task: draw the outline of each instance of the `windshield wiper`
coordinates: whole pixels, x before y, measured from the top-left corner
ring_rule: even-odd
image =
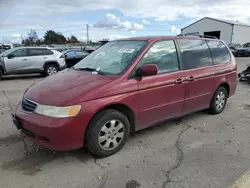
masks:
[[[88,67],[84,67],[86,68],[74,68],[74,70],[79,70],[92,71],[98,72],[96,69]]]
[[[75,70],[81,70],[85,71],[96,72],[101,75],[107,75],[107,73],[101,71],[94,68],[86,67],[84,68],[72,68]]]

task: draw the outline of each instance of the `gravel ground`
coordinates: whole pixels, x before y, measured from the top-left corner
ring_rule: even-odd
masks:
[[[21,136],[12,123],[10,114],[11,108],[14,109],[20,100],[24,91],[28,86],[42,78],[36,75],[29,76],[17,76],[7,77],[0,82],[0,188],[53,188],[57,187],[64,188],[171,188],[218,188],[227,187],[231,185],[243,174],[249,170],[250,166],[250,112],[250,86],[246,83],[239,83],[237,89],[237,93],[228,100],[228,104],[223,113],[215,116],[210,115],[205,112],[196,113],[185,117],[179,121],[174,121],[158,125],[138,133],[131,137],[123,149],[118,153],[110,157],[102,159],[95,159],[82,149],[68,152],[54,152],[35,145]],[[237,61],[239,71],[243,70],[250,61],[248,58],[238,58]]]

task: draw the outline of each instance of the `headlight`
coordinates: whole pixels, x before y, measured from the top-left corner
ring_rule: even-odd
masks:
[[[79,105],[70,106],[64,107],[59,107],[43,105],[38,105],[35,111],[36,113],[47,116],[51,117],[60,118],[72,117],[77,116],[80,110],[81,110],[81,106]]]

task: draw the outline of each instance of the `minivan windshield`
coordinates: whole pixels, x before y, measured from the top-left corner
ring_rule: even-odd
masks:
[[[148,42],[144,41],[114,41],[106,44],[96,50],[82,60],[73,67],[73,69],[78,70],[89,71],[98,73],[102,74],[113,75],[117,75],[124,71],[125,69],[138,54],[146,44]]]

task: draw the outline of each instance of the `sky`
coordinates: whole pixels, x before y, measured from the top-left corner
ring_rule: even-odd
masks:
[[[43,38],[45,32],[51,29],[55,31],[63,33],[67,37],[74,35],[80,40],[86,41],[86,24],[89,24],[89,34],[90,40],[95,41],[104,39],[113,40],[126,37],[137,36],[160,35],[175,35],[180,33],[180,29],[199,19],[207,17],[227,19],[246,23],[250,23],[250,0],[156,0],[42,0],[38,1],[34,0],[0,0],[0,42],[9,43],[21,42],[21,38],[26,38],[30,29],[35,29],[39,37]]]

